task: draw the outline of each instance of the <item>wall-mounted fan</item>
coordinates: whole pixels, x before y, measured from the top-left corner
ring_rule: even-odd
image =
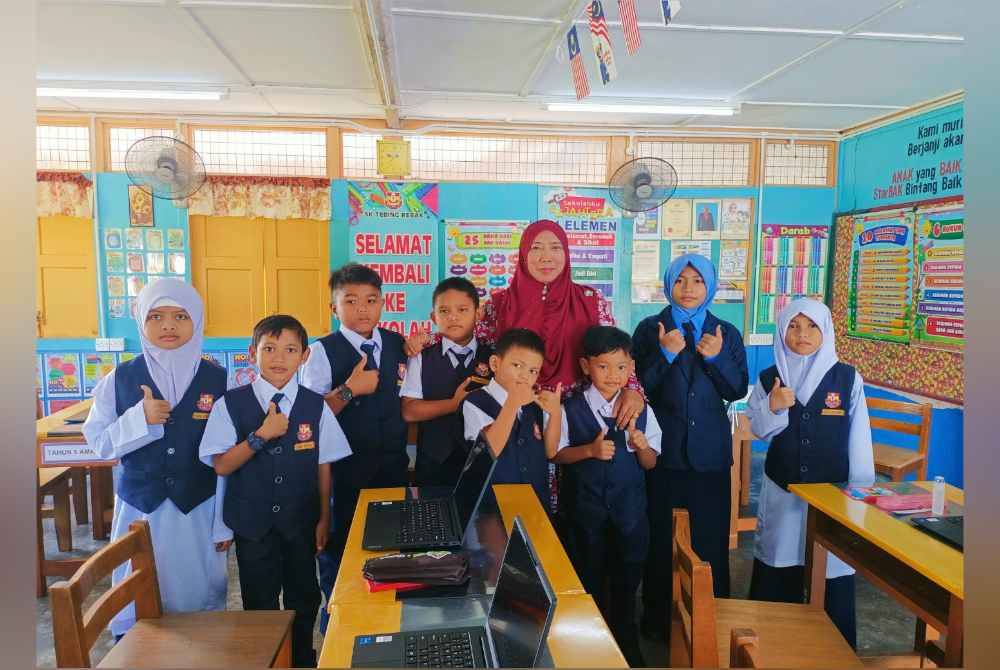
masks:
[[[163,199],[183,200],[195,193],[205,183],[206,173],[203,160],[193,147],[182,141],[166,136],[151,136],[136,141],[127,151],[125,157],[125,167],[127,175],[132,182],[155,197]]]
[[[642,212],[655,209],[667,201],[674,194],[677,184],[677,173],[673,166],[665,160],[653,157],[641,157],[627,162],[616,171],[609,182],[609,194],[613,201],[624,210],[631,212]]]

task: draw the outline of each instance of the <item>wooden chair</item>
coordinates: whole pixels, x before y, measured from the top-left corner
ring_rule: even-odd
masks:
[[[37,482],[36,518],[37,547],[36,551],[37,563],[37,576],[36,593],[38,597],[42,597],[47,593],[44,541],[42,518],[54,518],[58,551],[69,552],[73,550],[70,511],[70,499],[69,488],[70,468],[41,468],[36,470]],[[45,505],[44,500],[47,495],[52,495],[53,505]]]
[[[878,429],[916,436],[918,441],[916,450],[877,443],[873,443],[876,472],[889,476],[894,481],[901,481],[910,471],[916,471],[918,480],[923,481],[927,480],[927,459],[931,426],[932,405],[928,403],[902,402],[870,397],[866,399],[868,409],[920,417],[919,423],[912,423],[890,418],[871,416],[870,421],[873,430]]]
[[[757,667],[803,668],[862,667],[861,662],[822,609],[808,605],[714,598],[710,565],[699,559],[691,547],[690,528],[685,515],[674,516],[675,567],[680,588],[672,607],[671,626],[670,667],[715,668],[731,653],[732,629],[751,628],[760,640],[756,653]]]
[[[745,628],[735,628],[731,631],[730,654],[729,668],[761,668],[758,647],[758,639],[753,630]]]
[[[91,667],[90,649],[110,620],[130,603],[135,605],[136,623],[102,660],[98,667],[138,668],[143,667],[288,667],[291,662],[291,626],[294,615],[293,611],[208,611],[163,615],[151,538],[147,521],[137,521],[130,524],[128,533],[98,551],[68,580],[50,586],[57,667]],[[86,612],[82,611],[83,603],[97,583],[126,561],[131,561],[131,574],[98,598]]]

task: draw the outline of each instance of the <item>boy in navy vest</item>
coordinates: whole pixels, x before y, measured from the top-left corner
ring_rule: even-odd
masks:
[[[213,408],[200,447],[200,458],[227,479],[222,517],[234,532],[244,610],[277,610],[281,593],[285,609],[295,610],[292,634],[293,664],[297,667],[314,667],[313,629],[320,600],[315,558],[327,542],[329,531],[330,463],[350,456],[350,449],[339,423],[320,395],[296,383],[297,368],[309,357],[306,330],[293,316],[277,315],[265,318],[254,327],[249,356],[261,375],[251,384],[230,390]]]
[[[331,311],[340,322],[340,329],[312,343],[310,358],[303,368],[302,384],[322,395],[346,434],[353,455],[332,467],[333,486],[331,536],[319,558],[320,586],[328,601],[334,585],[360,491],[365,488],[406,486],[409,460],[406,450],[407,425],[401,414],[400,388],[406,371],[404,340],[400,335],[378,326],[383,303],[381,278],[373,269],[351,262],[333,272],[330,277]],[[325,633],[329,612],[324,608],[320,616],[320,632]]]
[[[401,390],[403,419],[418,423],[415,475],[417,486],[453,486],[457,481],[464,465],[467,454],[462,418],[458,411],[461,402],[470,391],[488,383],[491,347],[479,343],[474,336],[479,299],[475,286],[464,277],[450,277],[440,282],[434,290],[431,319],[437,326],[440,337],[436,343],[410,358],[403,386]]]
[[[829,309],[818,301],[802,298],[793,301],[778,315],[774,343],[775,365],[762,372],[747,405],[753,433],[770,444],[762,477],[750,595],[750,599],[783,602],[803,603],[805,502],[787,489],[790,484],[828,482],[870,486],[875,476],[870,424],[861,376],[854,368],[837,360],[833,323]],[[831,553],[827,562],[824,609],[852,647],[856,646],[854,570]]]
[[[654,414],[646,408],[622,430],[617,429],[614,413],[615,402],[634,370],[630,336],[616,327],[592,326],[584,335],[581,368],[592,384],[582,393],[570,396],[564,401],[561,434],[556,453],[549,453],[555,463],[565,465],[566,504],[571,530],[571,557],[588,593],[593,594],[602,611],[609,614],[611,629],[631,668],[644,666],[635,619],[636,595],[649,545],[645,484],[645,471],[654,467],[660,450],[661,431]],[[611,578],[610,599],[605,597],[604,578],[606,574]]]
[[[488,361],[494,377],[486,386],[468,394],[461,405],[465,439],[471,443],[485,438],[497,461],[490,484],[531,484],[544,509],[550,512],[548,482],[548,464],[546,443],[551,444],[553,453],[559,438],[561,384],[556,391],[535,392],[534,388],[543,363],[545,347],[540,336],[529,329],[515,328],[507,331],[498,339],[494,353]],[[557,421],[550,421],[550,415],[555,416]]]

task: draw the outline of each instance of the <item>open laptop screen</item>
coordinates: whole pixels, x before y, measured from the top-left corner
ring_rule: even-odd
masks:
[[[520,520],[516,519],[510,537],[488,617],[488,621],[499,667],[512,668],[529,668],[535,666],[540,656],[554,604],[540,567],[528,545]]]
[[[478,505],[493,471],[494,460],[490,451],[484,440],[480,439],[474,445],[453,492],[453,496],[458,515],[458,519],[460,532],[464,533]]]

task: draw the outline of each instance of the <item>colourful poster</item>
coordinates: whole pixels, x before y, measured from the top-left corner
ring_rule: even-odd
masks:
[[[164,239],[162,230],[154,229],[146,230],[146,248],[150,251],[163,251],[164,247]]]
[[[754,333],[773,333],[776,315],[792,300],[801,297],[810,297],[823,302],[826,290],[826,277],[829,254],[829,227],[824,225],[787,225],[765,224],[761,227],[758,249],[757,289],[754,319]]]
[[[709,259],[712,257],[712,245],[711,241],[673,241],[670,246],[671,250],[671,263],[681,256],[688,254],[696,254],[701,255]]]
[[[640,240],[659,240],[661,235],[660,232],[659,213],[657,209],[644,212],[638,212],[631,214],[631,219],[627,218],[626,221],[631,220],[633,228],[633,239]]]
[[[952,206],[941,210],[918,210],[916,223],[917,239],[915,266],[915,298],[916,306],[913,330],[913,344],[948,349],[961,349],[964,344],[964,207]]]
[[[555,220],[567,233],[570,247],[569,252],[574,274],[574,280],[600,291],[607,300],[614,300],[615,274],[614,270],[621,213],[608,198],[606,189],[575,187],[548,187],[540,189],[539,217]]]
[[[721,239],[749,240],[752,220],[752,201],[748,199],[723,199],[721,209]]]
[[[719,274],[720,279],[746,279],[748,262],[749,240],[723,240],[720,247]]]
[[[121,249],[123,244],[122,239],[122,229],[106,229],[104,232],[104,241],[106,249]]]
[[[223,352],[204,352],[201,357],[209,361],[214,362],[224,369],[227,369],[226,354]]]
[[[462,276],[468,278],[476,287],[481,298],[486,297],[491,291],[507,287],[515,272],[518,260],[518,250],[522,233],[528,221],[468,220],[448,220],[446,224],[445,246],[446,276]]]
[[[118,364],[120,365],[126,362],[135,358],[139,354],[136,352],[122,352],[117,355],[118,359]]]
[[[383,283],[384,303],[380,326],[407,337],[421,330],[429,331],[433,328],[428,316],[432,310],[432,293],[438,279],[438,185],[433,183],[404,182],[347,182],[350,209],[350,260],[366,265],[379,273]]]
[[[135,185],[130,184],[128,187],[128,195],[130,219],[130,226],[137,227],[152,227],[154,224],[154,218],[153,197],[149,192]]]
[[[660,240],[636,240],[633,245],[632,260],[632,274],[631,279],[632,293],[631,299],[634,304],[665,303],[666,298],[663,292],[663,285],[660,273]]]
[[[663,239],[679,239],[684,240],[692,238],[692,201],[688,199],[672,199],[662,205],[659,210],[659,217],[662,222],[661,226]]]
[[[46,396],[51,397],[81,396],[81,382],[79,357],[77,353],[44,353],[45,365]]]
[[[180,251],[184,250],[184,231],[181,229],[167,229],[167,248],[171,250]]]
[[[848,334],[852,336],[909,344],[913,322],[913,212],[895,211],[854,216],[848,299]]]
[[[257,371],[251,360],[248,352],[230,352],[228,355],[228,389],[231,389],[252,383],[257,377]]]
[[[114,353],[94,352],[84,354],[83,379],[83,388],[85,397],[91,395],[98,382],[115,368],[115,357]]]
[[[700,240],[709,239],[720,239],[720,220],[721,200],[694,200],[692,204],[692,239]]]
[[[124,273],[126,270],[124,253],[119,251],[107,251],[105,255],[106,261],[106,271],[109,273]]]

